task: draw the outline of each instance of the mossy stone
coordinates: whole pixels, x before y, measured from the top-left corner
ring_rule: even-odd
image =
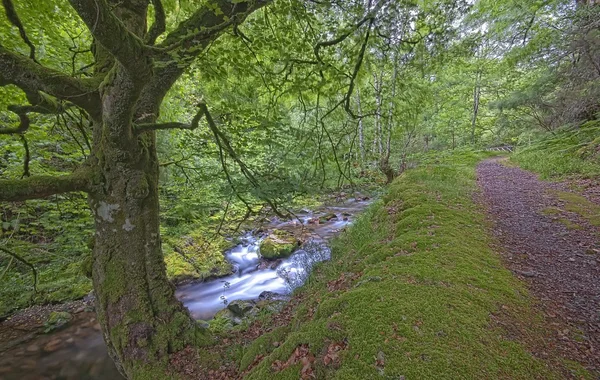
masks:
[[[275,230],[266,238],[260,243],[259,251],[263,258],[270,260],[274,260],[287,257],[291,255],[298,245],[298,241],[291,233],[280,230]]]

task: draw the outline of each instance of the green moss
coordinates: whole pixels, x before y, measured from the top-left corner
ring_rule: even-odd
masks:
[[[201,227],[194,230],[184,232],[179,230],[169,231],[164,231],[165,235],[163,239],[165,243],[163,247],[165,256],[165,262],[167,266],[167,274],[170,279],[177,281],[188,279],[202,279],[214,276],[223,276],[231,273],[232,268],[223,255],[224,251],[231,247],[232,243],[227,241],[220,235],[215,236],[204,227]]]
[[[564,214],[564,210],[556,207],[549,207],[542,210],[541,214],[548,216],[550,216],[555,220],[561,223],[571,230],[576,230],[583,229],[583,227],[564,216],[560,216]]]
[[[276,230],[260,243],[259,251],[262,256],[267,259],[277,259],[287,257],[292,254],[298,245],[297,239],[292,235],[284,231]]]
[[[277,373],[271,369],[276,360],[286,361],[299,344],[307,344],[316,359],[312,366],[317,378],[338,379],[395,378],[485,378],[546,379],[561,378],[560,373],[533,355],[510,333],[494,322],[493,316],[503,315],[509,323],[524,329],[529,341],[544,339],[543,322],[532,305],[526,288],[503,267],[497,254],[492,251],[484,213],[471,199],[476,187],[474,168],[481,156],[467,151],[406,172],[391,185],[386,195],[362,215],[349,230],[333,242],[331,262],[319,265],[306,286],[298,292],[304,300],[287,327],[262,336],[247,347],[240,363],[242,371],[257,355],[268,355],[248,374],[247,379],[298,379],[301,365],[295,365]],[[325,366],[322,358],[331,342],[347,341],[347,348],[341,351],[339,366]],[[375,364],[380,351],[385,357],[385,363],[379,371]],[[276,347],[266,343],[274,341],[281,343]]]
[[[54,330],[58,329],[64,326],[72,319],[72,315],[67,312],[51,312],[44,324],[44,332],[47,333]]]
[[[584,197],[575,193],[560,191],[553,191],[552,193],[565,203],[564,209],[568,211],[573,212],[585,219],[594,226],[600,226],[600,206],[588,200]]]

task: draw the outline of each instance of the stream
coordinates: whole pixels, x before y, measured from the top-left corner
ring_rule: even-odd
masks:
[[[287,221],[274,218],[257,232],[247,233],[241,237],[241,244],[224,253],[226,258],[234,267],[234,274],[203,282],[188,283],[177,288],[176,295],[190,311],[194,318],[209,321],[230,303],[237,300],[256,300],[266,295],[286,297],[297,287],[303,284],[315,263],[327,260],[331,257],[327,241],[352,222],[353,218],[369,204],[368,200],[349,199],[341,205],[325,207],[315,212],[307,211],[297,214],[295,219]],[[94,313],[89,311],[76,313],[66,328],[48,334],[38,335],[35,331],[17,341],[0,344],[0,379],[12,380],[47,379],[87,379],[110,380],[122,378],[108,356]],[[275,229],[288,231],[297,236],[302,235],[303,244],[287,258],[271,261],[260,259],[259,246],[266,233]]]

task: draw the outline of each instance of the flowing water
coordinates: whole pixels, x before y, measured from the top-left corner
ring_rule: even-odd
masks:
[[[242,243],[224,254],[234,268],[234,274],[208,281],[183,285],[177,289],[176,296],[185,304],[196,319],[209,320],[229,303],[236,300],[257,300],[265,291],[283,296],[289,295],[293,289],[303,284],[315,263],[330,259],[330,251],[325,242],[349,224],[357,213],[364,209],[369,202],[350,199],[340,206],[328,207],[318,212],[306,212],[298,214],[292,221],[273,220],[266,226],[267,230],[279,229],[306,236],[306,242],[288,258],[267,263],[260,258],[259,247],[261,240],[265,237],[264,233],[249,233],[242,237]],[[76,316],[66,329],[13,346],[0,354],[0,379],[102,379],[111,380],[121,378],[108,356],[99,328],[91,313],[83,313]],[[316,223],[319,217],[327,215],[332,219],[323,223]]]

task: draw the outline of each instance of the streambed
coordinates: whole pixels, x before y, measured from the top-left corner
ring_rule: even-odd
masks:
[[[176,296],[185,304],[196,319],[209,320],[231,302],[238,300],[256,300],[263,294],[275,294],[285,297],[304,282],[314,264],[330,259],[330,251],[326,242],[352,221],[355,216],[369,204],[368,200],[349,199],[341,205],[325,207],[316,212],[307,211],[297,214],[295,219],[286,222],[275,218],[256,232],[246,233],[241,239],[242,243],[224,254],[234,268],[234,274],[204,282],[189,283],[176,289]],[[38,335],[37,330],[26,334],[17,334],[14,341],[0,343],[0,379],[104,379],[109,380],[121,378],[108,355],[94,313],[89,310],[76,310],[73,319],[66,328],[49,334]],[[269,262],[260,258],[259,247],[267,232],[275,229],[284,230],[301,237],[302,245],[287,258]]]

